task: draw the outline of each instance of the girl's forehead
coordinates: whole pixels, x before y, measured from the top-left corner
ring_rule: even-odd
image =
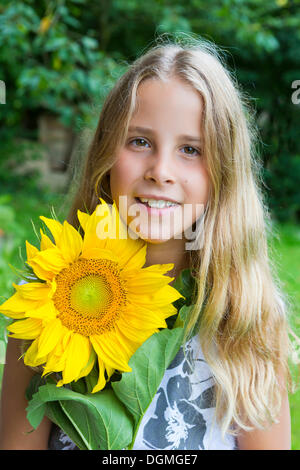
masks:
[[[173,79],[168,82],[164,82],[157,80],[147,80],[140,84],[137,95],[136,106],[129,123],[129,127],[157,128],[158,129],[162,128],[167,129],[169,126],[173,130],[177,128],[179,134],[190,134],[194,136],[200,137],[199,133],[201,128],[203,107],[202,98],[199,92],[181,81]]]
[[[152,103],[152,97],[157,97],[169,99],[172,98],[174,102],[184,99],[198,101],[202,101],[201,94],[191,85],[184,81],[177,78],[170,78],[169,80],[165,81],[157,79],[147,79],[141,82],[137,88],[136,97],[136,101],[139,102]]]

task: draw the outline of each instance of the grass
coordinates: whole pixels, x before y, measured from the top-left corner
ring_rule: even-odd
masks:
[[[300,337],[300,272],[299,268],[300,264],[300,225],[288,224],[275,224],[275,231],[279,234],[272,239],[274,250],[274,255],[280,280],[291,304],[291,312],[290,323],[294,332]],[[293,394],[289,394],[292,426],[292,450],[300,450],[300,390]],[[290,367],[295,380],[299,369],[299,365],[290,362]]]
[[[39,193],[35,190],[28,191],[20,190],[13,195],[11,194],[3,205],[10,209],[10,223],[1,248],[1,235],[0,239],[0,302],[9,297],[13,292],[12,283],[17,281],[15,274],[8,268],[8,263],[18,268],[22,268],[23,262],[20,256],[19,246],[23,257],[25,260],[25,239],[37,246],[37,238],[32,227],[32,221],[38,230],[42,225],[38,215],[51,216],[51,207],[54,206],[58,218],[62,221],[66,216],[66,209],[63,204],[64,196],[50,193],[46,191]],[[274,228],[278,235],[272,238],[273,254],[277,267],[280,279],[286,292],[291,300],[292,310],[291,324],[295,332],[300,336],[300,273],[299,269],[300,263],[300,226],[291,224],[275,224]],[[289,396],[292,422],[292,450],[300,450],[300,391]],[[1,337],[4,333],[5,325],[3,319],[0,323],[0,362],[4,363],[5,347]],[[3,365],[0,365],[0,386],[2,377]],[[291,364],[292,373],[296,373],[296,365]],[[1,227],[1,194],[0,196],[0,229]]]

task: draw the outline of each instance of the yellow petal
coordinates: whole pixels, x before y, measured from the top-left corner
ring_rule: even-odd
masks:
[[[134,327],[131,322],[127,322],[120,320],[118,325],[124,336],[128,339],[135,342],[136,343],[142,344],[149,337],[154,333],[159,331],[158,328],[152,328],[141,330]]]
[[[119,241],[123,240],[127,240],[129,239],[128,234],[128,230],[127,226],[122,219],[119,214],[119,212],[115,201],[113,202],[112,211],[112,224],[115,228],[113,230],[117,235]],[[136,243],[133,244],[136,245]]]
[[[81,252],[82,248],[82,240],[81,236],[77,230],[71,225],[66,221],[64,221],[63,228],[59,242],[57,245],[60,249],[63,257],[67,263],[71,263],[77,260]]]
[[[153,302],[153,304],[160,305],[164,304],[165,305],[172,303],[180,298],[186,299],[185,298],[185,297],[178,292],[175,288],[169,285],[167,285],[154,292],[151,296],[151,302]]]
[[[126,355],[126,361],[128,362],[130,358],[134,353],[141,343],[140,337],[139,337],[137,342],[134,338],[134,341],[131,337],[129,342],[128,340],[128,336],[127,338],[123,333],[124,322],[123,324],[119,320],[118,325],[115,326],[115,330],[118,341],[121,345]]]
[[[147,308],[141,305],[138,306],[129,306],[126,311],[126,315],[119,321],[129,322],[137,329],[143,330],[144,329],[159,328],[163,328],[167,327],[165,319],[172,314],[176,314],[177,310],[174,306],[168,309],[169,315],[162,314],[162,309],[158,310],[151,308],[150,304]]]
[[[55,246],[54,244],[46,234],[40,229],[41,236],[40,249],[41,250],[49,249],[50,248],[54,248]]]
[[[51,352],[55,347],[60,340],[64,332],[62,325],[60,320],[56,318],[48,323],[44,328],[41,334],[39,339],[39,343],[38,347],[39,347],[38,357],[45,356]]]
[[[9,317],[17,319],[20,318],[24,318],[24,315],[27,310],[37,308],[40,304],[40,302],[28,299],[24,299],[19,292],[16,292],[0,306],[0,312]]]
[[[27,259],[28,261],[38,253],[39,251],[36,247],[32,245],[26,240],[25,245],[26,245],[26,249]]]
[[[67,345],[66,339],[70,336],[69,330],[60,340],[55,347],[47,357],[47,361],[45,365],[43,375],[45,375],[54,372],[60,372],[64,369],[68,350]]]
[[[18,285],[13,283],[13,285],[17,292],[19,292],[22,297],[22,298],[35,301],[42,301],[46,299],[48,299],[47,298],[51,292],[51,287],[46,283],[32,282],[28,282],[28,283],[20,285]]]
[[[40,218],[46,225],[51,232],[54,238],[56,244],[59,242],[63,228],[61,223],[56,220],[44,217],[45,216],[40,216]]]
[[[93,387],[92,393],[95,393],[102,390],[106,384],[105,374],[105,366],[103,361],[98,357],[98,361],[99,371],[98,381],[94,388]]]
[[[105,367],[107,374],[109,380],[113,374],[115,371],[116,370],[108,365],[106,365]]]
[[[35,273],[35,274],[39,279],[44,280],[46,281],[51,280],[52,274],[48,271],[44,269],[40,266],[36,265],[31,265],[31,261],[29,262],[27,261],[26,263],[31,267],[32,267]]]
[[[96,355],[93,349],[94,348],[90,348],[90,356],[88,362],[83,368],[80,372],[80,373],[76,380],[77,380],[88,375],[91,371],[94,366],[95,361],[96,359]]]
[[[46,361],[42,375],[43,376],[47,375],[54,372],[60,372],[64,369],[65,365],[65,357],[63,358],[59,356],[53,354],[53,351],[52,353],[46,356]]]
[[[128,300],[131,304],[142,305],[146,308],[150,305],[157,309],[168,304],[172,303],[180,298],[184,298],[176,289],[169,285],[167,285],[153,293],[149,293],[146,295],[144,295],[131,289],[132,290],[128,290]]]
[[[28,310],[25,314],[26,317],[34,318],[38,318],[42,320],[47,320],[45,321],[49,322],[57,317],[57,311],[52,301],[50,301],[41,306],[37,308],[32,310]]]
[[[71,331],[67,329],[66,328],[65,333],[62,339],[62,346],[64,350],[66,350],[70,341],[72,335],[72,331]]]
[[[163,318],[168,318],[168,317],[176,314],[177,312],[177,310],[175,306],[171,304],[167,304],[164,306],[160,306],[157,310],[153,309],[153,314],[155,314],[155,313],[159,315]]]
[[[141,269],[144,265],[146,261],[147,245],[145,245],[140,247],[138,251],[133,254],[133,256],[128,259],[127,258],[127,262],[124,267],[124,274],[130,272],[134,270]]]
[[[112,217],[112,213],[110,208],[111,206],[106,203],[103,199],[101,199],[102,203],[97,206],[95,210],[95,213],[97,217],[97,221],[96,232],[98,238],[102,240],[103,239],[109,239],[116,240],[117,235],[114,229],[115,228]]]
[[[79,209],[77,212],[77,216],[81,226],[82,227],[85,232],[86,230],[86,228],[90,215],[86,213],[82,212]]]
[[[128,229],[126,225],[120,216],[115,201],[113,203],[111,214],[111,232],[115,237],[106,240],[106,247],[115,253],[119,259],[119,264],[122,268],[126,266],[129,262],[146,243],[141,239],[133,239],[129,236]],[[144,265],[146,259],[142,259],[138,265],[139,268]],[[140,253],[140,257],[141,255],[144,253]]]
[[[82,251],[83,253],[91,247],[95,247],[96,246],[100,248],[106,248],[106,240],[99,237],[99,232],[97,235],[97,228],[99,223],[101,223],[102,218],[98,216],[97,215],[97,210],[96,210],[90,215],[85,227],[85,233],[84,235]]]
[[[167,264],[159,264],[151,265],[147,267],[143,268],[143,272],[146,273],[154,273],[162,275],[168,272],[174,268],[174,264],[173,263],[169,263]]]
[[[47,356],[37,358],[38,348],[38,344],[39,338],[36,338],[31,344],[29,348],[27,350],[24,356],[24,364],[31,367],[36,367],[46,362]]]
[[[130,371],[132,370],[129,366],[118,353],[121,349],[116,339],[115,335],[108,333],[108,336],[104,335],[93,335],[89,337],[97,355],[103,360],[104,364],[121,371]],[[117,346],[118,351],[115,350]]]
[[[93,259],[91,258],[98,259],[108,259],[118,263],[119,259],[118,258],[113,251],[96,247],[90,246],[91,247],[86,247],[82,253],[82,258],[89,259]]]
[[[28,340],[37,338],[40,334],[42,330],[42,324],[41,320],[28,318],[24,320],[20,320],[8,326],[7,325],[7,330],[14,334],[8,335],[15,338],[24,339],[28,339]]]
[[[90,342],[88,338],[78,333],[74,333],[71,337],[70,342],[68,348],[68,354],[67,354],[65,367],[63,371],[63,379],[64,383],[69,383],[74,380],[78,379],[82,370],[87,364],[89,360],[91,352],[91,347]]]
[[[38,253],[35,257],[31,259],[28,263],[33,269],[36,274],[39,278],[51,281],[55,275],[59,273],[63,269],[69,265],[62,256],[60,252],[56,247],[51,249],[47,249]]]
[[[128,277],[127,275],[127,287],[129,290],[146,293],[147,294],[151,294],[156,291],[160,289],[171,282],[174,278],[167,276],[163,276],[156,273],[146,272],[143,270],[138,270],[134,276]]]

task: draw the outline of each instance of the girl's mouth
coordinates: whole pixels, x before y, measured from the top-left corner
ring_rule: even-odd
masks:
[[[172,212],[177,209],[180,205],[181,204],[170,205],[172,206],[156,207],[152,207],[147,203],[149,202],[143,202],[137,197],[135,197],[136,202],[146,208],[148,213],[152,215],[157,215],[161,214],[163,215],[167,213]]]

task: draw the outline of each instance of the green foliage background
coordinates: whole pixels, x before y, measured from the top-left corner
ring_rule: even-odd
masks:
[[[62,0],[42,2],[35,0],[20,1],[3,1],[0,7],[0,79],[6,83],[6,106],[2,106],[0,119],[1,159],[2,170],[18,164],[18,157],[11,163],[12,141],[14,136],[36,139],[37,121],[40,112],[47,110],[59,115],[63,123],[77,130],[88,123],[93,126],[95,117],[91,112],[91,108],[101,106],[103,99],[119,75],[126,69],[127,65],[151,45],[157,36],[162,33],[187,34],[211,40],[224,49],[230,69],[235,73],[244,91],[252,102],[262,136],[261,147],[265,172],[266,194],[270,206],[279,220],[299,221],[300,196],[299,192],[300,174],[299,105],[292,102],[293,82],[300,79],[300,1],[276,0],[220,0],[191,0],[187,2],[180,0],[152,0],[145,2],[134,0]],[[5,178],[6,172],[1,172],[1,178]]]
[[[229,68],[237,78],[245,95],[249,98],[261,136],[258,146],[262,157],[265,196],[271,210],[278,236],[273,239],[280,276],[293,303],[292,324],[299,335],[300,237],[300,149],[299,128],[300,104],[292,101],[293,83],[300,79],[300,0],[210,0],[149,0],[143,3],[136,0],[60,0],[40,1],[36,0],[10,1],[2,0],[0,7],[0,78],[6,85],[6,105],[0,103],[0,297],[4,299],[12,294],[12,281],[16,281],[16,274],[8,266],[22,267],[21,256],[25,257],[25,239],[36,245],[37,241],[31,221],[39,228],[39,214],[50,216],[51,205],[55,208],[58,217],[63,219],[67,212],[67,202],[63,193],[55,193],[48,188],[39,189],[39,174],[34,170],[22,177],[16,170],[27,159],[39,160],[43,157],[37,145],[39,116],[45,112],[57,115],[62,122],[78,133],[84,128],[94,129],[103,100],[117,79],[134,59],[149,48],[161,33],[208,39],[222,48]],[[293,449],[300,449],[299,393],[290,396],[293,428]],[[0,321],[0,356],[3,364],[5,353],[4,319]]]

